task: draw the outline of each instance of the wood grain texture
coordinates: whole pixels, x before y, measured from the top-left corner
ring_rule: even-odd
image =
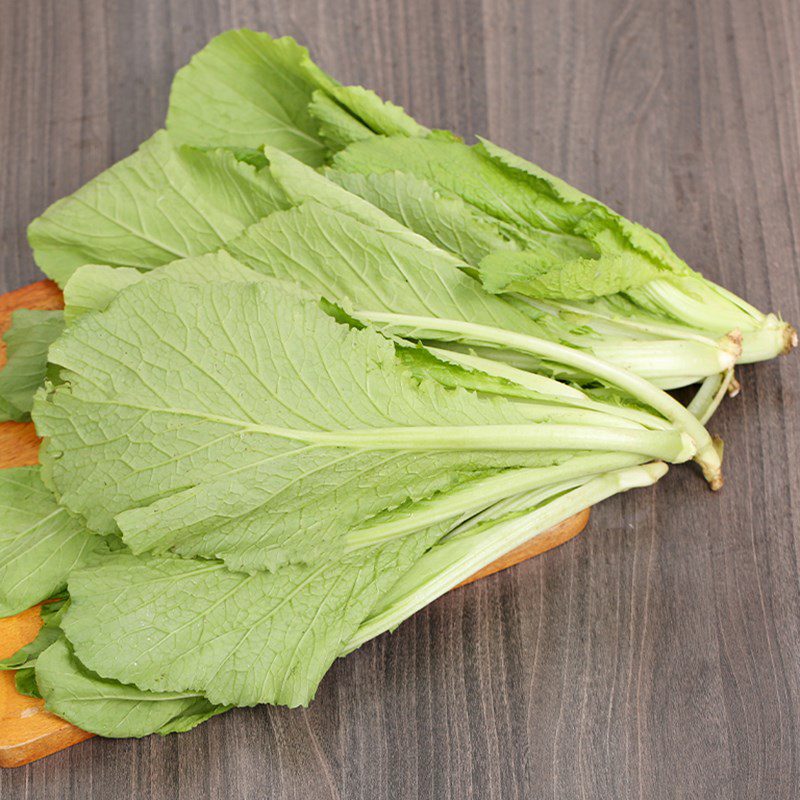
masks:
[[[1,671],[0,676],[0,768],[17,767],[86,740],[93,735],[44,710],[44,700],[21,695],[16,691],[14,671]],[[38,605],[12,617],[0,619],[0,659],[10,656],[22,646],[33,640],[41,627],[41,619]]]
[[[597,507],[587,533],[549,554],[443,598],[397,630],[337,663],[308,710],[251,709],[220,716],[185,736],[129,741],[94,740],[28,767],[0,773],[0,796],[16,799],[228,798],[490,798],[795,800],[800,784],[800,481],[800,358],[742,368],[743,393],[715,416],[711,428],[726,439],[727,483],[722,493],[711,495],[690,467],[677,468],[656,487],[615,498]],[[665,234],[684,258],[755,303],[799,321],[800,5],[794,0],[440,0],[197,0],[4,0],[0,5],[0,212],[3,288],[12,289],[38,277],[25,245],[24,227],[33,215],[133,148],[162,122],[172,72],[218,31],[241,24],[300,37],[338,78],[371,86],[431,124],[487,134]]]

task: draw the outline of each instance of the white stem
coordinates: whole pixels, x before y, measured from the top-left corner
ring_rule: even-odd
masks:
[[[642,457],[612,453],[607,455],[576,456],[561,464],[547,467],[512,469],[488,477],[467,482],[455,489],[415,503],[407,509],[399,509],[385,514],[347,533],[346,544],[348,550],[375,545],[462,515],[475,513],[510,497],[555,484],[636,464]]]
[[[622,368],[604,361],[592,355],[549,341],[526,335],[468,322],[382,312],[358,311],[355,316],[371,323],[393,326],[401,330],[416,331],[437,331],[455,334],[477,343],[490,344],[531,354],[583,371],[620,388],[660,413],[684,431],[694,440],[697,452],[695,458],[713,489],[721,488],[723,481],[720,455],[709,433],[684,406],[648,381]]]
[[[360,627],[343,649],[343,656],[370,639],[396,627],[406,619],[492,562],[572,515],[610,496],[633,488],[651,485],[667,472],[666,464],[657,462],[607,473],[590,480],[583,485],[527,513],[441,541],[419,559],[386,596],[382,605]]]

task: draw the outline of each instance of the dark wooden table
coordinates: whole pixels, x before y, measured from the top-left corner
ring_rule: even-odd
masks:
[[[615,498],[596,510],[587,533],[556,551],[447,596],[400,628],[335,665],[308,710],[261,708],[231,712],[183,735],[132,741],[93,740],[28,767],[0,774],[2,800],[38,799],[209,798],[479,798],[704,798],[786,800],[800,796],[800,583],[798,569],[800,506],[800,356],[741,370],[742,395],[726,403],[711,427],[726,439],[727,486],[713,496],[690,467],[678,468],[655,488]],[[162,123],[172,74],[217,31],[243,25],[296,36],[341,80],[367,85],[406,107],[427,124],[488,135],[665,234],[685,259],[754,303],[800,321],[798,282],[800,219],[800,6],[796,0],[464,0],[346,0],[275,2],[251,0],[0,0],[0,213],[3,291],[38,278],[25,241],[25,225],[44,207],[130,152]]]

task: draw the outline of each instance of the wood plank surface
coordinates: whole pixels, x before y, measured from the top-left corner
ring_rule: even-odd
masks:
[[[335,664],[308,710],[250,709],[225,714],[182,736],[120,741],[94,739],[25,768],[0,771],[0,797],[14,800],[160,798],[526,799],[691,798],[795,800],[800,788],[800,366],[798,357],[741,369],[742,394],[722,407],[711,427],[726,440],[726,487],[718,495],[708,492],[690,466],[675,469],[656,487],[615,498],[597,508],[587,532],[562,548],[443,598],[399,628]],[[369,85],[431,125],[488,135],[665,234],[685,259],[757,305],[800,321],[800,3],[790,0],[234,0],[1,0],[0,10],[0,290],[14,289],[38,278],[25,241],[25,224],[46,206],[129,152],[162,123],[171,76],[210,36],[240,24],[296,36],[341,80]]]

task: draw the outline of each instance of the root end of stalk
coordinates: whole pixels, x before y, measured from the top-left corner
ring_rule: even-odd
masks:
[[[727,390],[728,396],[732,398],[736,397],[741,391],[742,387],[740,382],[734,376],[731,381]]]
[[[703,474],[712,491],[718,491],[724,486],[724,478],[721,463],[724,444],[721,438],[716,436],[712,438],[712,445],[717,457],[716,459],[711,459],[711,463],[700,461]]]
[[[780,354],[785,355],[789,353],[798,346],[798,334],[796,329],[791,325],[787,323],[784,329],[784,347]]]

